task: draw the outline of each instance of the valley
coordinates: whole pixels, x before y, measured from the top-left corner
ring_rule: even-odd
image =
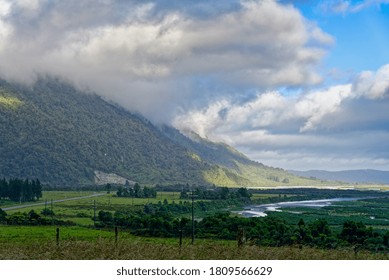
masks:
[[[169,191],[158,191],[155,197],[145,198],[118,197],[115,192],[97,191],[43,191],[41,202],[32,206],[25,202],[22,209],[13,209],[18,203],[0,202],[7,215],[7,222],[0,226],[0,259],[39,259],[43,258],[56,259],[96,259],[100,258],[111,259],[220,259],[216,252],[224,251],[223,256],[230,259],[260,258],[265,259],[307,259],[306,252],[310,252],[309,259],[388,259],[389,248],[385,245],[389,236],[389,196],[387,191],[356,190],[280,189],[250,190],[250,199],[238,198],[230,192],[231,198],[221,200],[201,197],[202,190],[195,190],[194,211],[195,238],[192,246],[191,228],[192,202],[190,188],[185,199],[179,188]],[[266,211],[266,217],[257,217],[245,218],[237,214],[254,205],[277,205],[277,203],[289,204],[288,208],[280,208],[276,211]],[[355,241],[348,240],[345,235],[345,225],[356,226]],[[332,201],[319,207],[301,204],[301,201]],[[243,229],[245,240],[240,246],[237,238]],[[44,244],[37,250],[30,249],[38,244]],[[56,240],[56,228],[60,230],[60,237]],[[165,249],[155,251],[157,247]]]
[[[213,259],[222,257],[229,259],[309,259],[389,259],[389,209],[388,186],[384,184],[345,183],[334,177],[329,180],[301,175],[253,161],[235,149],[223,143],[212,142],[191,131],[183,133],[170,126],[152,123],[141,115],[133,113],[90,92],[83,92],[58,79],[45,77],[29,87],[0,80],[0,179],[0,224],[0,259],[7,259]],[[326,200],[329,204],[312,207],[296,202]],[[279,207],[279,203],[290,204],[287,208]]]

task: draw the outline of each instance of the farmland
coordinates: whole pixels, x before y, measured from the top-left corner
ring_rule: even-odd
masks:
[[[194,245],[191,244],[190,224],[191,212],[191,199],[180,199],[180,193],[172,191],[159,191],[155,198],[140,198],[118,197],[114,193],[87,191],[44,191],[39,202],[44,204],[17,209],[5,210],[8,216],[25,216],[32,211],[45,219],[45,225],[24,224],[4,225],[0,226],[0,259],[7,259],[239,259],[304,259],[308,257],[312,259],[385,259],[389,257],[384,246],[371,244],[355,251],[356,246],[343,240],[341,245],[334,239],[342,230],[342,226],[348,221],[364,224],[367,233],[372,232],[369,242],[383,243],[372,238],[380,239],[389,229],[389,199],[386,192],[335,190],[260,190],[252,191],[251,201],[243,202],[235,199],[226,201],[198,199],[194,202],[196,237]],[[267,212],[267,217],[249,220],[231,212],[242,209],[248,205],[300,200],[339,197],[373,196],[378,197],[353,201],[345,201],[318,208],[304,207],[288,208],[281,211]],[[299,241],[292,236],[284,244],[272,242],[263,231],[266,223],[277,223],[274,225],[285,227],[285,231],[293,233],[302,219],[305,223],[307,232],[319,221],[325,220],[332,235],[314,237],[309,241]],[[246,228],[247,240],[243,246],[237,246],[238,227]],[[17,205],[24,206],[32,203],[12,203],[3,200],[1,207],[6,209]],[[142,226],[123,220],[123,215],[139,221]],[[179,231],[182,231],[182,245],[179,245]],[[104,217],[103,213],[110,213],[111,220]],[[210,223],[220,228],[216,230],[206,224]],[[48,215],[41,214],[46,210],[50,210]],[[119,227],[116,237],[114,226]],[[58,237],[55,234],[58,227],[60,231]],[[77,200],[66,199],[85,197]],[[256,229],[263,228],[258,233]]]

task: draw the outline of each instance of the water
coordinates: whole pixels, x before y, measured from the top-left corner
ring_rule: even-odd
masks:
[[[237,212],[239,214],[245,217],[263,217],[267,216],[266,212],[271,211],[282,211],[279,209],[284,208],[309,207],[318,208],[328,206],[335,202],[349,201],[353,201],[370,198],[374,197],[355,197],[353,198],[338,198],[330,199],[312,200],[298,201],[282,202],[269,204],[255,205],[245,208],[245,210]],[[299,212],[294,212],[297,213]]]

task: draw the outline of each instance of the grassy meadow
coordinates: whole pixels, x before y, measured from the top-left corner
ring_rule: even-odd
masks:
[[[46,226],[0,225],[0,259],[274,259],[365,259],[389,259],[389,253],[361,251],[356,252],[351,248],[321,249],[298,245],[275,247],[258,246],[248,242],[243,246],[238,246],[236,240],[197,239],[192,246],[190,236],[184,236],[182,246],[179,246],[179,238],[167,238],[136,236],[126,229],[120,228],[116,239],[114,228],[95,229],[93,219],[96,205],[96,214],[101,210],[110,212],[142,209],[146,203],[161,204],[184,203],[179,198],[179,192],[158,192],[157,198],[131,198],[117,197],[113,193],[86,191],[44,191],[42,199],[37,203],[48,202],[41,205],[34,205],[19,209],[7,210],[8,215],[19,212],[28,212],[32,210],[39,214],[46,208],[53,210],[56,219],[67,220],[73,222],[74,226],[60,226],[50,225]],[[307,208],[303,207],[283,209],[279,212],[269,212],[268,215],[281,218],[291,225],[296,225],[302,217],[306,223],[326,217],[331,228],[338,230],[346,219],[351,219],[362,222],[376,230],[389,230],[389,198],[382,197],[374,199],[335,203],[329,206],[320,208]],[[274,199],[299,199],[297,194],[288,193],[283,194],[275,193],[254,193],[251,199],[267,201]],[[0,208],[5,208],[24,204],[1,201]],[[56,202],[58,200],[88,196],[97,194],[101,196]],[[60,229],[58,242],[57,244],[56,228]],[[23,203],[27,205],[32,203]]]
[[[134,209],[142,209],[146,203],[155,203],[162,202],[166,199],[170,203],[174,201],[178,203],[179,199],[179,192],[159,192],[156,198],[134,198],[118,197],[114,195],[114,193],[86,191],[44,191],[40,200],[37,204],[46,203],[42,205],[29,206],[18,209],[7,210],[8,214],[19,212],[28,212],[32,210],[39,213],[46,208],[53,210],[56,218],[72,221],[79,225],[84,226],[93,225],[94,209],[96,204],[96,213],[101,210],[108,211],[112,211]],[[3,205],[0,204],[0,208],[35,204],[30,202],[21,203],[12,203],[8,201]],[[82,199],[63,201],[65,202],[54,202],[57,200],[69,199],[93,195],[98,194],[101,196],[88,197]]]

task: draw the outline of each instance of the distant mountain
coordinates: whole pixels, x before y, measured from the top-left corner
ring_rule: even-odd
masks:
[[[385,184],[389,184],[389,171],[383,171],[367,169],[357,170],[333,171],[314,170],[304,171],[300,171],[290,170],[290,172],[298,176],[310,177],[322,180],[340,181],[350,183],[366,183]]]
[[[39,178],[42,182],[56,186],[66,186],[100,184],[108,180],[138,182],[145,184],[213,184],[223,186],[269,186],[291,184],[317,184],[318,181],[300,178],[280,169],[268,167],[250,160],[242,154],[225,144],[211,142],[189,132],[187,137],[177,130],[167,126],[157,127],[143,117],[129,112],[121,107],[106,101],[94,94],[80,92],[70,85],[56,79],[46,78],[40,80],[30,87],[23,86],[0,80],[0,177]]]

